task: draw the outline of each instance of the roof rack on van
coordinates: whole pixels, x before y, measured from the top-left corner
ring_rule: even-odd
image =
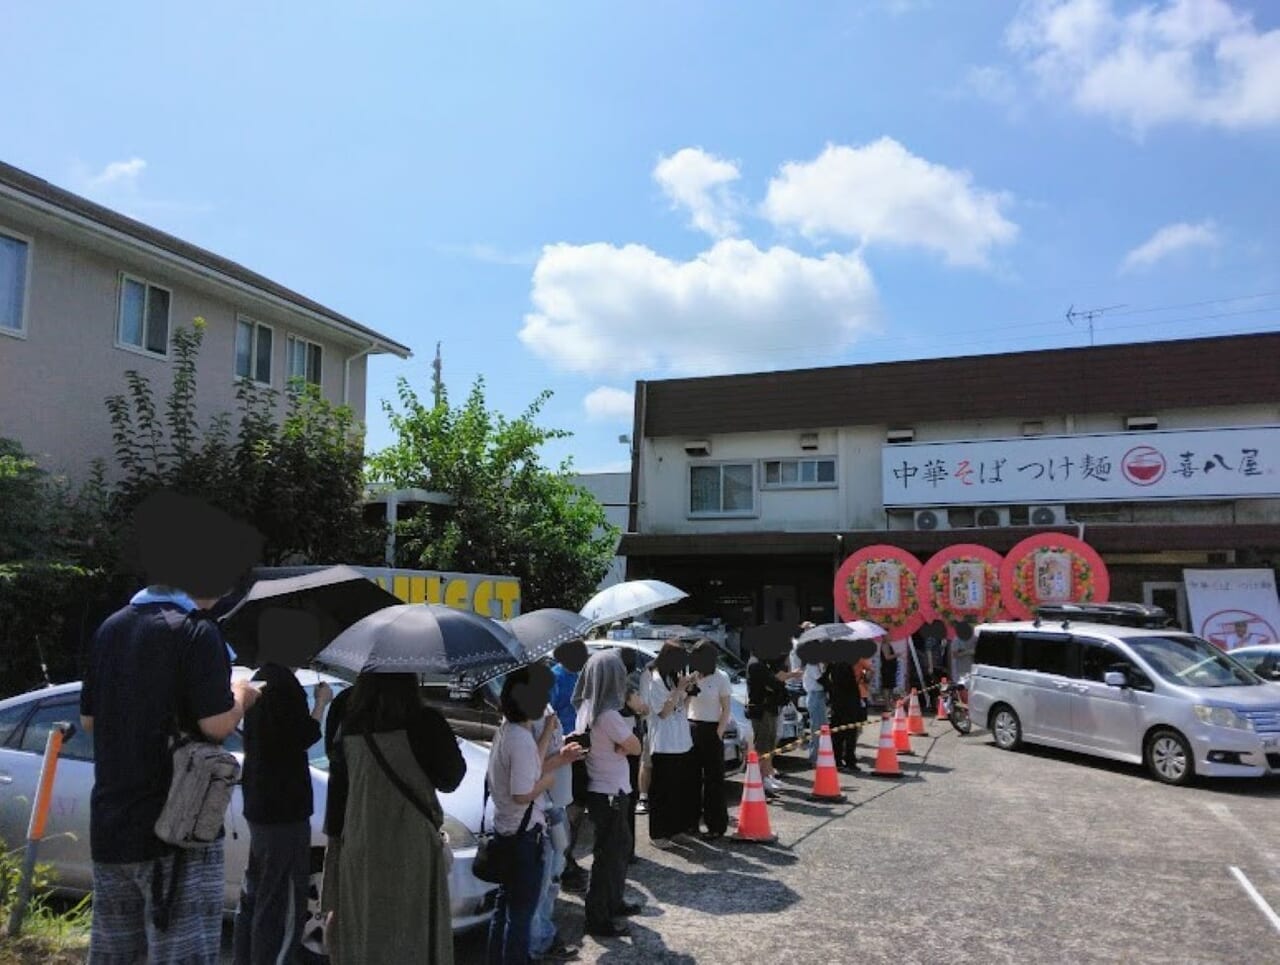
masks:
[[[1064,630],[1069,622],[1088,622],[1139,628],[1161,629],[1174,626],[1175,622],[1163,608],[1136,603],[1122,602],[1100,603],[1066,603],[1041,606],[1036,609],[1036,620],[1062,621]]]

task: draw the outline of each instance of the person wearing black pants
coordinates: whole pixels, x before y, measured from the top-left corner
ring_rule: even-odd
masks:
[[[730,684],[727,676],[716,667],[716,647],[708,640],[702,640],[690,655],[690,665],[695,673],[696,686],[691,688],[688,714],[692,730],[693,750],[702,790],[702,819],[708,829],[702,838],[711,841],[723,837],[728,827],[728,814],[725,798],[725,782],[723,737],[730,718]]]
[[[640,755],[641,745],[632,726],[620,713],[626,698],[626,672],[618,653],[604,650],[590,657],[575,688],[574,703],[578,709],[575,731],[579,735],[589,735],[589,750],[586,760],[588,776],[587,811],[594,828],[593,860],[585,903],[585,934],[604,939],[626,935],[629,929],[617,919],[639,913],[642,906],[625,902],[624,895],[627,866],[633,843],[628,821],[631,787],[628,758]]]

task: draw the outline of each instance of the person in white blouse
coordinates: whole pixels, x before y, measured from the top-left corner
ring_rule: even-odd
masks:
[[[687,672],[687,654],[680,644],[672,641],[665,644],[642,679],[642,698],[648,708],[648,736],[652,768],[649,785],[649,834],[654,847],[669,848],[674,835],[697,833],[699,819],[699,787],[697,766],[693,754],[693,740],[687,715],[688,691],[694,684],[694,677]]]
[[[705,639],[698,643],[689,657],[695,680],[689,691],[688,716],[692,733],[693,749],[702,795],[702,819],[707,828],[702,840],[713,841],[723,837],[728,827],[728,813],[725,798],[725,782],[723,738],[730,718],[730,683],[727,675],[717,669],[715,644]]]

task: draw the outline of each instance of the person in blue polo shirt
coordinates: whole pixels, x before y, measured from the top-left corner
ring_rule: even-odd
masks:
[[[97,965],[146,961],[153,964],[218,965],[225,876],[222,839],[200,849],[185,849],[179,854],[158,839],[153,830],[167,797],[172,774],[170,739],[175,730],[218,743],[231,734],[258,697],[258,689],[244,681],[231,684],[228,648],[208,612],[257,559],[262,538],[248,526],[196,500],[163,491],[147,498],[134,513],[131,547],[136,570],[145,574],[148,586],[104,622],[94,636],[81,695],[81,724],[94,738],[95,781],[90,800],[90,846],[93,865],[94,905],[89,960]]]

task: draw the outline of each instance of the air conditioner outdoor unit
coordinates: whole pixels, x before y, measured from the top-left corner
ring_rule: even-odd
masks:
[[[980,507],[975,510],[975,525],[980,528],[997,527],[1006,527],[1010,525],[1010,510],[1006,507]]]
[[[1033,526],[1045,526],[1062,525],[1067,522],[1065,505],[1041,505],[1029,507],[1029,523]]]
[[[925,509],[914,511],[914,529],[924,531],[941,530],[950,529],[948,513],[945,509]]]

